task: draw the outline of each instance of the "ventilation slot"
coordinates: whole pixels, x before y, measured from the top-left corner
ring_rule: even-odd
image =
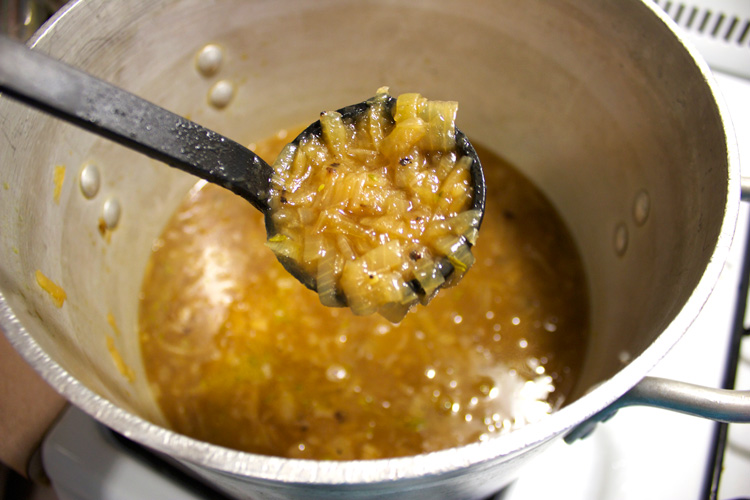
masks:
[[[750,3],[746,0],[692,0],[688,1],[672,0],[655,0],[656,4],[681,28],[686,36],[698,49],[713,68],[750,78]]]

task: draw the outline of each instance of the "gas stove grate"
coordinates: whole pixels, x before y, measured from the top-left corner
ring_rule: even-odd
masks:
[[[734,390],[740,358],[740,351],[743,339],[750,337],[750,329],[745,327],[745,322],[748,296],[750,287],[750,238],[745,241],[745,248],[738,293],[733,323],[733,329],[728,349],[724,375],[721,388]],[[704,488],[701,498],[708,500],[717,500],[728,440],[729,424],[716,422],[712,436],[710,452],[708,457]]]

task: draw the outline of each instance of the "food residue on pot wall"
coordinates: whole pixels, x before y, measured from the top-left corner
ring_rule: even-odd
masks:
[[[64,180],[66,167],[63,165],[56,165],[54,168],[53,178],[54,184],[53,198],[55,203],[59,204],[61,194]]]
[[[115,338],[109,335],[106,336],[107,348],[114,363],[120,373],[131,383],[135,381],[135,373],[133,369],[126,364],[115,344]],[[121,331],[112,312],[108,312],[107,317],[107,321],[117,338],[121,338]]]
[[[114,316],[110,311],[107,316],[107,321],[110,326],[113,330],[116,336],[120,337],[121,333]]]
[[[63,288],[50,279],[39,270],[36,270],[35,274],[36,282],[50,297],[57,308],[61,308],[66,300],[67,295]]]
[[[112,336],[106,335],[107,348],[114,363],[120,373],[131,383],[135,381],[135,373],[133,369],[125,363],[120,353],[116,347],[114,338]]]

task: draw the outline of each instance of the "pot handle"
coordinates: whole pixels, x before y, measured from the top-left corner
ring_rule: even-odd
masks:
[[[590,435],[598,423],[608,420],[622,407],[639,405],[657,407],[726,423],[750,423],[750,391],[729,390],[712,388],[656,377],[645,377],[634,387],[609,406],[572,429],[565,437],[565,441],[570,443]]]
[[[750,201],[750,176],[743,175],[741,178],[741,201]]]

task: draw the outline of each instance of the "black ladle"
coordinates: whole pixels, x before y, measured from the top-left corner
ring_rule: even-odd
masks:
[[[465,134],[457,128],[455,138],[458,157],[467,156],[472,158],[470,173],[473,192],[472,203],[469,209],[479,210],[480,215],[479,222],[480,226],[484,215],[486,192],[484,174],[478,155]],[[277,258],[284,268],[310,289],[316,290],[316,278],[303,271],[295,260],[277,254]],[[351,105],[338,110],[344,120],[353,119],[367,112],[371,104],[370,100]],[[314,135],[320,137],[322,136],[322,129],[320,121],[316,121],[300,133],[291,144],[298,144],[302,138]],[[444,258],[435,262],[442,276],[446,279],[454,271],[454,267],[448,258]],[[266,228],[270,237],[275,233],[269,212],[266,210]],[[391,96],[387,96],[386,105],[391,116],[397,100]],[[424,292],[418,282],[415,280],[409,283],[411,287],[418,295],[423,296]],[[336,299],[341,306],[347,306],[346,298],[340,289],[336,295]],[[467,240],[467,245],[472,245]]]
[[[268,234],[274,234],[270,215],[269,192],[273,168],[255,153],[232,140],[95,77],[29,48],[6,37],[0,36],[0,90],[6,95],[152,158],[226,188],[245,199],[265,215]],[[481,163],[466,136],[457,130],[457,142],[460,152],[473,158],[472,179],[474,194],[473,207],[484,213],[485,187]],[[284,267],[307,287],[316,290],[315,278],[304,272],[294,262],[281,260]],[[365,111],[370,104],[364,102],[341,109],[343,117],[353,117]],[[318,120],[300,134],[293,142],[298,143],[305,135],[322,133]],[[454,270],[447,260],[441,264],[441,272],[446,276]]]

